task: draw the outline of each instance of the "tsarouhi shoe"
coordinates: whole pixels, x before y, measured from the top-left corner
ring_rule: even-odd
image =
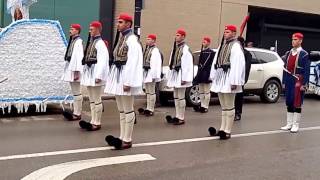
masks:
[[[167,114],[166,119],[167,123],[172,124],[170,123],[174,123],[173,119],[174,119],[172,116],[168,115]]]
[[[217,131],[216,130],[214,127],[209,127],[208,130],[210,136],[216,136]]]
[[[198,110],[202,113],[207,113],[208,112],[208,108],[200,107],[200,110]]]
[[[96,125],[89,123],[86,129],[89,131],[96,131],[101,129],[101,125]]]
[[[83,120],[79,121],[79,126],[83,129],[87,129],[90,125],[90,123]]]
[[[81,115],[77,115],[73,114],[74,113],[68,110],[64,111],[62,112],[64,113],[62,113],[65,118],[69,121],[72,121],[81,120]]]
[[[173,124],[176,125],[181,125],[185,124],[185,121],[175,117],[174,119],[173,117],[173,122],[174,120]]]
[[[193,106],[194,111],[196,112],[200,112],[200,106],[199,105],[197,106]]]
[[[144,113],[145,116],[153,116],[155,114],[153,112],[149,110],[145,110]]]
[[[138,111],[140,115],[144,115],[145,114],[145,110],[143,108],[139,108]]]
[[[222,140],[226,140],[231,138],[231,134],[229,133],[227,133],[223,131],[221,131],[219,136],[220,136],[221,141]]]

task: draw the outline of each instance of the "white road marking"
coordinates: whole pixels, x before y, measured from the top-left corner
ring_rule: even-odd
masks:
[[[49,166],[35,171],[21,179],[22,180],[63,180],[72,174],[80,171],[83,170],[95,167],[105,166],[109,165],[120,164],[135,162],[139,162],[146,161],[155,160],[157,159],[153,157],[149,154],[137,154],[135,155],[119,156],[115,157],[103,158],[92,159],[76,161],[68,162],[60,164]]]
[[[31,158],[49,156],[61,155],[72,154],[90,152],[109,150],[113,149],[113,147],[108,146],[106,147],[99,147],[82,149],[68,150],[58,151],[46,152],[38,153],[26,154],[16,155],[4,156],[0,157],[0,161],[19,159]],[[195,138],[176,140],[161,141],[135,144],[134,143],[133,147],[143,147],[154,146],[163,145],[176,144],[194,142],[206,141],[219,139],[219,137],[203,137],[201,138]],[[291,133],[286,131],[280,130],[275,130],[273,131],[266,131],[249,133],[237,134],[232,135],[232,138],[255,136],[274,134],[287,133]],[[300,128],[299,132],[300,131],[320,130],[320,126],[313,126],[315,127]]]

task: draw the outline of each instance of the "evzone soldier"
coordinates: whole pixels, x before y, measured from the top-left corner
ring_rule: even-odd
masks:
[[[156,46],[156,36],[155,34],[151,34],[147,36],[146,43],[146,47],[143,54],[143,63],[144,75],[143,73],[144,81],[144,85],[145,91],[147,98],[147,107],[146,109],[140,108],[138,109],[139,113],[144,115],[147,116],[153,116],[154,114],[154,109],[156,101],[156,93],[155,91],[156,83],[161,81],[162,60],[160,51],[159,50]]]
[[[204,113],[208,112],[208,109],[210,101],[210,97],[211,79],[209,78],[214,56],[214,52],[210,47],[211,39],[208,37],[204,37],[202,42],[202,46],[200,54],[198,66],[198,70],[197,74],[194,79],[194,84],[199,86],[200,101],[200,105],[198,106],[194,106],[194,111]]]
[[[80,79],[81,74],[83,69],[82,60],[84,55],[83,48],[83,42],[80,36],[81,30],[81,26],[78,24],[71,24],[69,32],[70,33],[70,37],[64,59],[65,59],[65,66],[63,75],[62,79],[67,82],[69,82],[71,89],[74,101],[73,102],[73,109],[70,113],[70,111],[65,111],[64,110],[63,115],[66,119],[70,121],[81,120],[82,105],[83,99],[81,92]]]
[[[134,103],[134,96],[143,94],[142,88],[143,80],[143,56],[142,47],[137,36],[133,33],[132,29],[133,17],[125,13],[119,15],[117,22],[118,35],[116,36],[121,38],[116,40],[115,46],[113,52],[113,59],[109,76],[108,75],[107,85],[105,89],[105,93],[115,95],[117,105],[120,116],[120,134],[119,138],[109,135],[105,139],[109,146],[114,146],[118,150],[127,149],[132,147],[132,136],[134,125],[135,120]]]
[[[293,133],[297,133],[299,129],[299,125],[301,118],[302,106],[304,98],[305,91],[307,90],[309,81],[310,71],[310,63],[308,53],[301,47],[303,40],[303,34],[299,33],[294,33],[292,36],[292,48],[285,56],[285,65],[283,77],[283,82],[285,89],[286,102],[287,110],[287,124],[280,129],[285,130],[289,130]]]
[[[181,125],[185,123],[185,116],[184,118],[186,104],[185,97],[186,88],[192,86],[193,76],[193,56],[189,47],[185,42],[186,34],[185,30],[179,29],[176,33],[173,49],[171,53],[170,63],[170,69],[168,73],[168,79],[167,86],[174,89],[174,100],[176,112],[175,118],[169,115],[165,117],[168,123],[176,125]]]
[[[211,70],[210,77],[212,80],[211,92],[212,91],[218,94],[219,99],[222,110],[222,118],[220,130],[216,134],[216,130],[214,127],[210,127],[209,130],[210,135],[216,135],[220,136],[220,139],[229,139],[231,136],[231,130],[233,125],[235,113],[235,94],[241,92],[242,92],[242,86],[244,85],[245,77],[245,59],[243,50],[240,44],[237,40],[236,35],[237,28],[233,25],[226,25],[224,33],[224,37],[218,51],[215,56],[213,63],[214,65]]]
[[[80,127],[89,131],[95,131],[101,129],[101,117],[103,109],[103,106],[101,98],[102,88],[106,83],[107,76],[109,71],[109,56],[107,48],[104,42],[101,37],[102,25],[99,21],[93,21],[90,25],[90,31],[87,43],[84,54],[85,54],[84,59],[83,57],[82,63],[84,66],[83,73],[81,77],[81,85],[87,87],[89,97],[91,113],[91,121],[89,122],[83,120],[79,122]]]

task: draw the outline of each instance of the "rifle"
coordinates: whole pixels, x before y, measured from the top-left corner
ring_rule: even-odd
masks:
[[[118,29],[117,31],[114,44],[113,45],[111,53],[110,51],[111,55],[110,53],[109,67],[110,66],[113,64],[114,60],[114,56],[113,52],[115,49],[118,43],[120,35],[120,31]]]
[[[69,49],[70,49],[70,45],[72,40],[72,35],[71,37],[70,35],[68,44],[67,48],[64,59],[67,61],[71,61],[69,60],[71,59],[68,60],[68,57],[67,57]]]
[[[82,60],[82,65],[85,65],[85,61],[88,49],[90,42],[91,36],[89,32],[88,36],[86,46],[84,53],[84,56]]]
[[[169,67],[171,71],[173,68],[173,66],[172,68],[174,61],[173,63],[174,60],[176,48],[176,41],[174,41],[173,48],[171,55],[170,63]]]

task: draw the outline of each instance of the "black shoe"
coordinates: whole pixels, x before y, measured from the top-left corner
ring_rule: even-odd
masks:
[[[231,134],[229,133],[227,133],[223,131],[221,131],[220,135],[219,135],[221,140],[226,140],[231,138]]]
[[[173,117],[173,122],[174,120],[173,124],[176,125],[181,125],[185,124],[185,121],[175,117],[174,119]]]
[[[67,110],[66,111],[62,111],[64,112],[62,113],[65,119],[67,119],[69,121],[74,121],[81,120],[81,115],[76,115],[72,113],[74,112]]]
[[[199,111],[202,113],[207,113],[208,111],[208,109],[203,107],[202,108],[201,106]]]
[[[153,116],[155,114],[153,112],[149,110],[145,110],[144,113],[145,116]]]
[[[234,121],[240,121],[241,119],[241,114],[235,114]]]
[[[200,112],[200,108],[202,107],[199,106],[194,106],[193,108],[195,112]]]
[[[101,129],[101,125],[94,125],[90,123],[89,123],[87,128],[85,129],[88,131],[96,131]]]
[[[173,119],[175,119],[171,117],[173,116],[167,115],[166,118],[167,123],[172,124],[170,123],[174,123]]]
[[[83,129],[88,129],[91,124],[90,123],[83,120],[79,121],[79,126]]]
[[[144,115],[145,114],[145,110],[143,108],[139,108],[138,111],[140,115]]]
[[[209,127],[208,130],[210,136],[216,136],[217,131],[216,130],[214,127]]]

